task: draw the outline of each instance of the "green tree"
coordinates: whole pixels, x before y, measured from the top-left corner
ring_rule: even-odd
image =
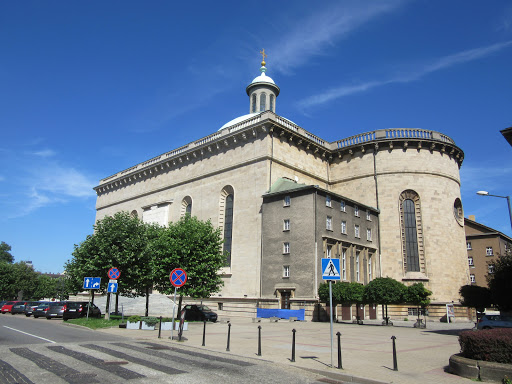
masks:
[[[426,289],[422,283],[415,283],[407,287],[405,301],[414,305],[418,306],[418,325],[420,322],[420,306],[424,310],[426,306],[430,305],[430,297],[432,294],[431,290]]]
[[[40,274],[37,279],[37,283],[36,287],[33,292],[32,298],[36,300],[40,300],[44,298],[52,298],[56,297],[57,287],[57,279],[46,274]]]
[[[3,261],[11,264],[14,262],[14,258],[10,252],[11,250],[11,246],[6,243],[2,241],[0,244],[0,262]]]
[[[360,304],[364,302],[364,287],[362,284],[355,282],[337,282],[332,285],[332,290],[333,310],[334,312],[337,304]],[[329,283],[325,282],[320,284],[318,291],[319,299],[324,302],[329,303]],[[359,305],[356,305],[356,317],[359,318]]]
[[[487,275],[488,284],[491,295],[491,302],[501,311],[512,311],[512,295],[509,294],[512,292],[512,257],[509,253],[504,255],[500,256],[494,261],[494,273]]]
[[[31,299],[35,289],[37,285],[38,273],[34,270],[32,266],[28,265],[24,262],[13,263],[13,267],[12,271],[14,276],[15,282],[15,287],[16,295],[19,300],[24,299]]]
[[[0,261],[0,299],[10,300],[15,298],[17,293],[15,283],[16,282],[14,274],[14,265],[4,261]]]
[[[462,299],[461,302],[462,305],[475,308],[477,312],[484,312],[486,308],[492,306],[491,292],[487,287],[483,287],[475,285],[465,285],[460,288],[459,293]]]
[[[385,277],[387,278],[380,277],[371,281],[365,286],[364,299],[366,303],[372,303],[383,304],[385,307],[385,319],[386,325],[389,324],[389,320],[387,308],[388,304],[399,304],[405,301],[407,289],[405,285],[391,278]]]
[[[219,271],[224,264],[225,258],[221,251],[222,242],[220,229],[215,229],[209,220],[205,222],[186,214],[177,223],[170,223],[168,228],[162,228],[158,235],[153,237],[149,244],[149,249],[153,257],[153,267],[155,288],[164,294],[171,294],[175,291],[169,279],[170,272],[176,268],[181,268],[186,271],[188,279],[186,284],[179,289],[180,298],[186,296],[197,298],[208,298],[211,294],[219,291],[223,284]]]

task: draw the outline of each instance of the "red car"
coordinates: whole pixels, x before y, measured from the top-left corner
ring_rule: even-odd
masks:
[[[2,306],[1,311],[2,314],[9,313],[12,311],[12,307],[17,304],[23,302],[15,301],[8,301]]]

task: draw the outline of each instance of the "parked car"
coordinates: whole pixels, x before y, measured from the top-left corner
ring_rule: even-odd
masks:
[[[0,301],[0,311],[1,309],[3,306],[3,305],[7,303],[7,301]]]
[[[36,309],[41,302],[39,301],[31,301],[33,302],[29,302],[25,305],[24,314],[28,317],[32,315],[34,310]]]
[[[479,320],[477,324],[477,329],[482,329],[503,328],[512,328],[512,317],[499,315],[483,315]]]
[[[18,302],[12,306],[11,313],[12,315],[17,314],[24,313],[26,303],[27,305],[28,303],[28,301],[21,301],[19,302]]]
[[[1,310],[0,310],[2,314],[6,313],[10,313],[12,309],[13,306],[19,302],[17,301],[8,301],[2,306]]]
[[[62,318],[64,312],[66,308],[67,302],[65,301],[59,301],[57,302],[51,302],[50,301],[48,310],[46,312],[46,319],[49,320],[53,318]]]
[[[186,305],[183,310],[185,313],[185,320],[190,321],[203,321],[205,320],[215,322],[217,321],[217,314],[210,309],[210,308],[205,305]]]
[[[101,312],[99,308],[95,304],[87,302],[68,302],[65,307],[63,314],[63,320],[65,320],[82,317],[86,317],[89,311],[89,317],[94,317],[101,318]]]
[[[50,302],[42,302],[34,309],[32,315],[33,313],[34,318],[45,317],[46,317],[46,312],[49,310]]]

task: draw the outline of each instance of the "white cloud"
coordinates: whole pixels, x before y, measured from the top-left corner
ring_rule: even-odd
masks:
[[[45,158],[52,157],[56,155],[56,152],[50,149],[43,149],[45,150],[36,151],[31,153],[31,154],[36,156]]]
[[[323,92],[304,99],[298,102],[299,107],[308,109],[307,108],[327,103],[335,99],[353,94],[367,91],[377,87],[393,83],[405,83],[415,81],[433,72],[482,58],[506,48],[512,45],[512,40],[487,46],[464,51],[451,55],[439,58],[407,72],[404,71],[402,75],[397,77],[390,77],[389,79],[377,81],[369,81],[361,84],[351,85],[344,85],[329,89]]]
[[[90,179],[86,176],[73,168],[65,167],[55,164],[49,164],[45,167],[37,170],[34,174],[33,186],[35,190],[46,191],[56,195],[75,197],[86,197],[94,195],[94,191],[92,189],[97,182]]]

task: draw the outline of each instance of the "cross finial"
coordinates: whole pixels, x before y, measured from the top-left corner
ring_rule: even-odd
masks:
[[[263,49],[258,53],[262,54],[262,66],[265,66],[266,62],[265,64],[265,59],[267,56],[265,53],[265,49]]]

